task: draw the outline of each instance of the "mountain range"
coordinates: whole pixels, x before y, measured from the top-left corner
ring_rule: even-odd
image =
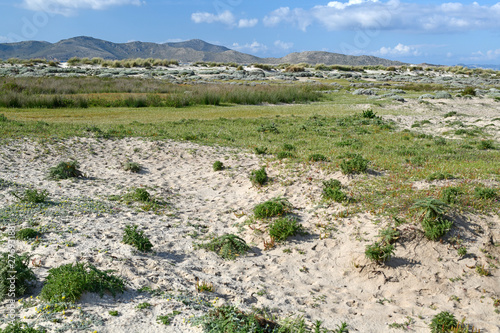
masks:
[[[0,59],[6,60],[10,58],[27,59],[41,58],[49,60],[66,61],[72,57],[87,58],[101,57],[105,59],[116,60],[135,58],[156,58],[177,60],[182,63],[202,61],[209,62],[232,62],[242,64],[260,63],[265,64],[277,64],[284,63],[295,64],[299,63],[337,65],[364,66],[373,65],[394,66],[403,65],[404,63],[371,56],[353,56],[327,52],[311,51],[289,54],[281,58],[262,58],[230,49],[226,47],[211,44],[198,39],[180,42],[165,43],[161,44],[137,41],[125,43],[115,43],[85,36],[80,36],[53,43],[38,41],[28,41],[13,43],[6,43],[0,44]]]

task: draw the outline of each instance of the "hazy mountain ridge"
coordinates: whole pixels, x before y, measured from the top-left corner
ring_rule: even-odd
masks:
[[[197,39],[181,42],[165,43],[161,44],[137,41],[125,43],[115,43],[90,37],[80,36],[53,43],[33,41],[0,44],[0,59],[18,58],[23,59],[43,58],[49,60],[66,61],[72,57],[89,58],[100,57],[105,59],[118,60],[132,58],[150,58],[173,59],[182,62],[194,62],[198,61],[215,62],[232,62],[244,64],[259,63],[279,64],[284,63],[296,64],[301,63],[335,65],[347,65],[358,66],[375,65],[392,66],[403,65],[404,63],[371,56],[353,56],[327,52],[311,51],[296,53],[292,53],[281,58],[262,58],[230,49],[223,46],[214,45]]]

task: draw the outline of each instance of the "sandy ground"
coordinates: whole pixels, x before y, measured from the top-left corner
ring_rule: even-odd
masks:
[[[341,204],[325,205],[321,203],[321,182],[335,177],[348,187],[352,180],[339,173],[325,174],[318,165],[288,167],[244,152],[226,148],[201,146],[191,143],[145,141],[140,139],[104,140],[80,138],[50,144],[23,140],[12,141],[0,147],[0,178],[22,185],[48,190],[52,202],[77,202],[83,198],[101,201],[113,208],[105,213],[66,213],[53,216],[36,216],[34,220],[51,230],[43,235],[41,245],[31,250],[31,244],[16,241],[18,253],[30,252],[40,265],[31,265],[38,278],[33,295],[38,295],[49,268],[78,261],[90,262],[102,269],[113,269],[127,281],[127,291],[114,298],[110,295],[85,294],[78,304],[94,324],[84,332],[201,332],[201,328],[188,324],[192,317],[201,315],[209,306],[234,303],[244,310],[264,308],[280,317],[302,315],[309,323],[320,319],[328,329],[333,329],[342,322],[347,322],[351,332],[398,332],[402,329],[390,328],[389,324],[412,321],[408,328],[415,332],[429,332],[428,324],[438,312],[449,311],[484,332],[500,332],[500,315],[494,312],[493,299],[500,299],[500,282],[498,269],[491,269],[493,276],[481,277],[471,267],[488,263],[484,250],[497,259],[500,255],[500,223],[499,216],[466,215],[457,220],[453,235],[459,235],[470,253],[462,259],[449,244],[429,241],[413,226],[404,226],[394,257],[384,266],[367,261],[364,251],[388,220],[365,213],[336,220],[334,214],[345,209]],[[271,250],[264,251],[263,241],[267,237],[244,225],[255,205],[278,195],[286,197],[294,206],[293,212],[309,234],[295,237]],[[253,248],[249,254],[234,261],[225,261],[212,252],[193,248],[193,244],[212,234],[220,235],[226,233],[239,233]],[[122,194],[132,187],[144,187],[167,204],[162,214],[156,214],[105,199],[110,195]],[[79,331],[67,325],[83,321],[77,310],[69,311],[60,323],[49,322],[32,308],[20,309],[19,317],[54,330]],[[55,182],[46,178],[48,168],[71,158],[78,160],[87,178]],[[120,242],[126,224],[138,224],[154,245],[152,254],[143,254]],[[271,179],[270,184],[260,188],[253,187],[248,178],[249,172],[265,164]],[[17,187],[0,187],[0,210],[17,201],[9,192]],[[124,171],[121,164],[128,160],[140,163],[145,169],[137,174]],[[201,294],[196,291],[196,278],[214,285],[215,292]],[[169,326],[157,323],[156,317],[174,312],[180,311]],[[137,290],[144,286],[163,291],[165,296],[154,296]],[[220,172],[213,172],[212,163],[220,159],[227,168]],[[147,301],[153,305],[150,310],[138,310],[136,305]],[[115,309],[121,314],[114,318],[107,313]],[[196,310],[198,300],[205,306],[204,310]],[[251,226],[265,230],[265,224]],[[29,226],[25,220],[18,228]],[[65,242],[73,242],[73,246],[64,246]]]

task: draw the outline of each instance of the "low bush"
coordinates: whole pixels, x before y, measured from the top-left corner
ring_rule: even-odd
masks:
[[[196,244],[196,247],[215,252],[224,259],[228,260],[232,260],[241,255],[245,254],[250,248],[243,239],[233,234],[226,234],[221,236],[213,238],[209,243],[203,244]]]
[[[424,218],[421,223],[424,231],[425,236],[430,240],[435,241],[439,240],[442,237],[450,230],[453,225],[453,222],[440,217],[434,219],[428,218]]]
[[[313,154],[309,155],[308,160],[314,162],[328,161],[328,158],[322,154],[315,153],[317,154]]]
[[[76,302],[84,292],[96,292],[102,297],[105,291],[110,292],[114,297],[118,292],[122,293],[125,289],[124,281],[120,278],[111,274],[112,270],[101,271],[91,264],[79,263],[74,264],[67,264],[54,268],[50,269],[44,285],[41,292],[40,296],[43,300],[59,302],[63,300],[71,302]]]
[[[383,244],[392,244],[396,242],[400,235],[400,233],[397,229],[392,227],[389,227],[384,229],[380,230],[378,235],[380,239]]]
[[[140,164],[136,162],[127,162],[123,164],[123,168],[125,171],[129,171],[135,173],[136,173],[140,172],[142,168]]]
[[[478,148],[481,150],[491,150],[495,149],[495,148],[494,144],[492,140],[481,140],[478,145]]]
[[[276,154],[276,157],[281,160],[282,159],[289,158],[293,158],[296,156],[290,151],[281,151]]]
[[[285,241],[289,237],[294,236],[302,230],[302,226],[298,222],[297,220],[289,217],[284,217],[276,220],[269,225],[269,235],[279,242]]]
[[[292,206],[286,198],[277,197],[263,203],[256,205],[253,210],[255,217],[260,219],[273,217],[277,216],[281,216],[291,211]]]
[[[343,193],[341,189],[341,185],[340,181],[333,179],[332,180],[324,181],[323,182],[322,196],[324,200],[332,200],[336,202],[342,202],[346,200],[347,196]]]
[[[434,316],[429,326],[430,326],[431,330],[432,333],[441,333],[452,332],[452,329],[458,326],[459,322],[455,319],[454,315],[448,312],[440,312],[440,313]]]
[[[427,180],[431,181],[436,180],[443,180],[452,179],[456,178],[452,175],[453,174],[440,172],[437,172],[433,173],[427,177]]]
[[[421,219],[431,219],[431,220],[439,218],[443,216],[445,212],[444,209],[448,207],[445,203],[439,200],[430,197],[423,199],[419,200],[411,207],[414,209],[420,209]]]
[[[222,162],[220,161],[215,161],[213,164],[213,170],[216,171],[220,171],[224,169],[224,166]]]
[[[251,171],[250,176],[249,175],[250,180],[254,186],[258,185],[261,186],[265,184],[268,180],[268,177],[267,172],[266,172],[264,167],[263,167],[260,169]]]
[[[151,196],[149,192],[146,189],[142,188],[134,188],[136,189],[132,189],[127,193],[123,196],[124,201],[129,203],[132,202],[146,202],[151,201]]]
[[[444,203],[449,204],[453,204],[458,202],[458,197],[462,194],[464,193],[459,189],[455,187],[446,187],[442,192],[441,198]]]
[[[255,147],[255,153],[258,155],[265,155],[267,152],[268,148],[266,147]]]
[[[138,225],[127,225],[125,228],[123,237],[121,241],[125,244],[131,245],[135,247],[140,251],[149,252],[153,246],[149,239],[145,236],[143,231],[137,231]]]
[[[363,173],[367,171],[368,169],[369,161],[365,159],[360,155],[355,155],[355,156],[349,159],[343,159],[340,166],[341,168],[342,173],[346,175]]]
[[[45,328],[42,328],[36,329],[29,324],[27,323],[16,320],[17,321],[11,322],[3,329],[4,330],[0,329],[0,333],[45,333],[47,332]]]
[[[33,229],[31,228],[25,228],[16,232],[16,234],[15,238],[21,240],[29,240],[35,238],[39,236],[39,233]]]
[[[379,264],[386,261],[390,259],[394,251],[394,245],[386,243],[382,243],[376,242],[372,244],[367,246],[365,252],[366,257],[371,260],[374,261]]]
[[[51,167],[49,170],[49,179],[58,180],[64,179],[81,177],[83,176],[82,172],[78,169],[80,164],[76,161],[71,161],[67,162],[61,162],[55,167]]]
[[[36,277],[32,270],[28,267],[30,258],[28,254],[23,254],[21,255],[15,254],[11,257],[10,253],[0,253],[0,301],[4,300],[7,297],[13,298],[22,296],[29,290],[31,281],[35,281]],[[16,271],[14,278],[13,280],[11,271]]]
[[[491,188],[480,187],[476,187],[474,190],[474,196],[479,199],[483,199],[487,200],[489,199],[493,199],[497,197],[497,192],[495,189]]]
[[[43,190],[39,191],[36,189],[27,189],[21,194],[15,192],[11,192],[11,194],[17,198],[20,202],[37,203],[41,203],[45,202],[45,201],[48,196],[48,192],[47,190]]]

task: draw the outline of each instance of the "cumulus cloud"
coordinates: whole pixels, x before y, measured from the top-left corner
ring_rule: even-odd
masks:
[[[249,28],[253,27],[258,24],[258,19],[240,19],[238,23],[238,27],[241,28]]]
[[[284,42],[280,40],[276,40],[273,45],[279,48],[284,50],[288,50],[292,48],[294,44],[291,42]]]
[[[192,21],[196,23],[222,23],[228,25],[234,25],[236,20],[234,16],[230,11],[227,10],[218,14],[214,14],[205,12],[201,12],[193,13],[191,16]]]
[[[476,61],[488,61],[500,59],[500,49],[495,49],[497,50],[489,50],[485,52],[480,51],[474,52],[470,58],[467,60]]]
[[[416,56],[420,55],[420,54],[419,50],[415,47],[414,46],[410,46],[399,43],[399,44],[394,47],[395,48],[387,47],[383,47],[378,51],[375,53],[382,56]]]
[[[283,23],[293,25],[304,31],[312,24],[320,24],[328,30],[350,30],[361,29],[384,30],[397,30],[421,32],[458,32],[462,31],[500,28],[500,2],[494,5],[481,5],[476,2],[466,5],[456,2],[440,4],[427,4],[404,2],[397,0],[350,0],[346,2],[336,1],[330,2],[326,5],[319,5],[308,9],[284,7],[278,8],[267,15],[263,21],[266,26],[275,26]]]
[[[232,48],[235,50],[243,52],[250,52],[254,53],[263,52],[267,50],[267,46],[256,41],[242,45],[238,43],[233,43]]]
[[[142,4],[142,0],[23,0],[23,7],[31,10],[40,11],[44,11],[50,13],[59,14],[67,16],[76,14],[78,10],[83,9],[102,10],[113,6],[132,5],[136,5],[138,6]]]

